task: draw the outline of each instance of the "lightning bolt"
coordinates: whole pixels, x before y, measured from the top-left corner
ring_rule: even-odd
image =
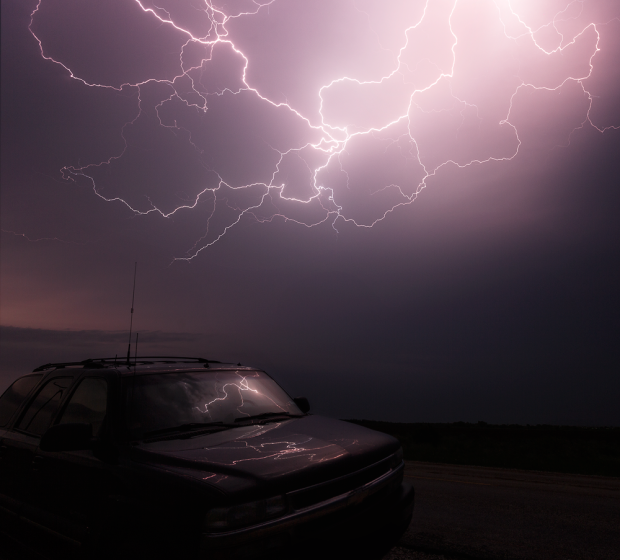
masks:
[[[240,410],[244,405],[243,392],[250,392],[271,402],[274,406],[282,411],[286,410],[267,395],[254,388],[251,387],[248,377],[258,377],[256,373],[250,376],[235,373],[239,378],[239,382],[229,382],[219,386],[215,386],[216,393],[223,394],[223,396],[219,396],[206,403],[203,404],[204,410],[199,407],[195,407],[200,413],[207,414],[211,417],[209,407],[216,403],[228,400],[229,396],[228,388],[233,387],[238,390],[242,402],[236,409],[241,415],[250,416],[251,415]]]
[[[338,27],[336,12],[354,14],[366,23],[367,48],[377,56],[355,72],[324,79],[320,71],[307,103],[291,100],[257,78],[257,55],[246,43],[243,29],[250,29],[253,21],[278,21],[279,8],[292,5],[290,0],[198,0],[194,3],[170,2],[164,7],[145,0],[127,0],[134,8],[135,21],[170,33],[177,42],[173,75],[164,76],[158,70],[137,81],[98,80],[52,52],[44,37],[45,26],[54,8],[47,0],[39,0],[30,17],[29,29],[44,59],[61,66],[70,78],[86,88],[99,88],[136,102],[135,116],[120,129],[122,150],[98,162],[61,168],[62,179],[89,187],[99,199],[123,205],[137,217],[156,213],[164,219],[181,218],[191,212],[205,213],[203,232],[177,261],[191,261],[242,222],[268,223],[278,219],[309,228],[328,223],[337,232],[341,223],[370,229],[400,207],[412,204],[433,179],[439,179],[444,170],[508,161],[516,158],[522,148],[528,115],[541,112],[536,103],[550,95],[579,101],[580,116],[556,144],[568,145],[575,132],[588,126],[602,134],[619,125],[595,123],[592,114],[597,98],[589,83],[595,71],[603,33],[610,33],[620,22],[619,16],[596,21],[589,0],[568,0],[550,3],[537,0],[487,0],[474,3],[463,0],[430,0],[406,3],[359,0],[334,1],[319,21],[316,44],[320,43],[320,32],[334,26],[343,52],[348,48],[346,30]],[[148,135],[182,146],[179,157],[201,171],[202,185],[189,194],[176,194],[178,177],[168,181],[165,190],[181,200],[161,204],[153,194],[113,193],[121,188],[105,176],[114,173],[135,190],[127,165],[136,150],[153,150],[145,139]],[[232,102],[234,107],[251,106],[260,121],[255,136],[267,161],[239,163],[240,173],[213,156],[215,143],[224,139],[220,120],[234,124],[225,107]],[[267,119],[278,119],[279,146],[270,141]],[[154,123],[150,135],[138,131]],[[340,50],[329,53],[337,61]],[[248,390],[241,381],[237,389]]]
[[[57,237],[53,237],[32,238],[26,234],[9,230],[0,229],[0,232],[18,237],[21,237],[26,240],[33,243],[38,242],[48,241],[52,241],[69,244],[82,245],[86,244],[77,242],[64,240]]]

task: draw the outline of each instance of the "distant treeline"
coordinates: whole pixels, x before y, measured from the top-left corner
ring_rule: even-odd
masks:
[[[443,463],[548,471],[620,477],[620,428],[610,427],[597,428],[543,425],[495,425],[484,422],[473,423],[397,423],[363,420],[347,420],[357,424],[392,435],[400,441],[403,447],[405,459]]]

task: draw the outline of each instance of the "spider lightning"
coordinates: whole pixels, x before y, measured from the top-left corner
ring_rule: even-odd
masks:
[[[141,21],[155,23],[178,38],[175,75],[115,83],[110,79],[96,79],[49,49],[39,27],[45,27],[47,0],[39,0],[30,17],[30,30],[44,58],[60,66],[85,88],[100,88],[135,97],[135,116],[119,129],[123,149],[106,158],[83,165],[66,165],[61,171],[63,179],[90,187],[101,200],[124,205],[136,215],[158,214],[163,218],[182,218],[192,211],[204,214],[204,232],[178,260],[192,260],[244,220],[269,222],[279,218],[308,228],[329,223],[335,230],[344,223],[370,229],[400,207],[412,204],[433,178],[439,180],[444,170],[515,159],[523,145],[523,119],[542,110],[535,101],[546,94],[562,95],[579,105],[580,116],[555,143],[567,146],[574,131],[589,126],[601,133],[618,125],[602,124],[591,116],[597,100],[588,83],[596,67],[602,31],[620,22],[617,16],[598,21],[590,13],[591,0],[489,0],[473,3],[463,0],[410,1],[344,0],[332,3],[318,19],[336,37],[343,53],[348,48],[346,28],[339,29],[336,13],[347,13],[365,23],[366,46],[377,58],[335,77],[319,68],[305,103],[299,95],[293,100],[260,78],[258,54],[244,43],[243,26],[259,18],[262,23],[278,16],[278,9],[292,0],[197,0],[188,6],[196,15],[193,21],[179,15],[181,2],[162,7],[144,0],[125,0],[137,8]],[[204,182],[180,203],[161,203],[156,194],[117,193],[105,176],[123,165],[133,147],[145,141],[135,132],[146,119],[155,119],[159,132],[184,145],[184,152],[204,173]],[[255,130],[256,145],[268,146],[272,160],[258,163],[239,158],[243,181],[213,155],[210,146],[222,131],[206,121],[221,110],[224,101],[233,99],[252,105],[254,113],[280,119],[278,145],[271,145],[266,128]],[[296,71],[305,66],[303,55],[292,50]],[[168,182],[166,190],[178,198],[176,179]],[[316,46],[321,47],[322,29],[316,29]],[[336,61],[341,51],[326,49]]]

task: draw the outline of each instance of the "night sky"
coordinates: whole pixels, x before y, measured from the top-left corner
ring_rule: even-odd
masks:
[[[479,421],[528,424],[620,425],[620,40],[620,4],[615,0],[430,0],[219,0],[210,5],[201,0],[105,0],[2,0],[2,92],[0,392],[16,377],[44,363],[126,354],[134,265],[138,261],[133,332],[139,332],[139,354],[191,355],[264,367],[292,394],[308,396],[315,411],[338,417],[411,422]]]

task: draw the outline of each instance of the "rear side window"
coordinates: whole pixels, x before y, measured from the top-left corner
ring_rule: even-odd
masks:
[[[81,381],[76,390],[71,397],[60,419],[59,423],[90,423],[93,427],[93,435],[97,435],[100,429],[106,413],[107,399],[107,383],[105,379],[99,378],[86,378]]]
[[[39,382],[44,374],[38,374],[21,378],[15,381],[3,394],[0,398],[0,427],[6,426],[13,415],[32,390]]]
[[[42,435],[50,425],[51,421],[59,406],[63,396],[72,382],[73,377],[58,377],[50,380],[46,383],[29,406],[19,422],[17,428],[36,435]]]

